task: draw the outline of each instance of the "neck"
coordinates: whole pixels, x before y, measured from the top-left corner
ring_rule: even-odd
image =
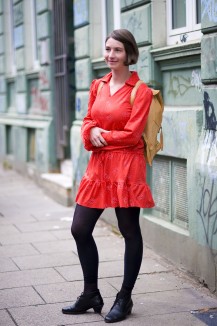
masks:
[[[127,66],[125,70],[124,68],[124,70],[120,72],[121,71],[112,70],[112,75],[111,80],[113,84],[116,83],[120,84],[121,83],[125,83],[129,78],[131,74],[131,72],[130,72],[128,67]]]

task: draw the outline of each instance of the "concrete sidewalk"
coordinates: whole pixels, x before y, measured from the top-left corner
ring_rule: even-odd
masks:
[[[5,171],[0,166],[0,326],[41,326],[98,325],[105,325],[103,318],[110,308],[122,281],[124,244],[123,239],[101,220],[98,223],[94,233],[99,250],[100,260],[99,279],[99,287],[105,303],[102,311],[102,315],[96,314],[91,310],[84,315],[70,316],[61,314],[61,308],[70,303],[74,302],[83,289],[82,274],[77,255],[75,243],[71,237],[70,228],[73,212],[73,208],[63,207],[46,196],[40,188],[31,180],[23,177],[11,170]],[[217,325],[217,316],[215,310],[208,310],[217,306],[217,298],[195,281],[149,249],[144,247],[144,257],[139,277],[133,293],[133,299],[134,305],[131,317],[117,324],[132,325],[162,326]],[[204,308],[207,313],[191,313]]]

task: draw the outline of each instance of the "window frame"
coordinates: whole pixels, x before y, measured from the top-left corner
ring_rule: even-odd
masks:
[[[196,0],[188,0],[188,4],[186,6],[186,25],[185,27],[173,29],[172,26],[172,0],[167,0],[166,4],[167,6],[166,10],[167,14],[167,45],[183,44],[187,42],[196,40],[201,39],[202,35],[201,28],[201,23],[197,23],[197,17],[196,4],[197,4]],[[185,41],[181,41],[181,37],[185,35],[186,33],[187,35],[187,40]]]
[[[107,21],[108,23],[107,15],[106,4],[106,0],[101,0],[101,8],[102,26],[102,53],[104,53],[105,47],[105,40],[108,34],[107,27]],[[113,29],[119,29],[121,26],[121,17],[120,12],[121,14],[120,0],[109,0],[114,2],[112,2],[113,6],[113,12],[114,22]]]
[[[152,192],[156,205],[148,211],[150,215],[174,225],[178,226],[184,229],[188,230],[189,225],[188,208],[188,188],[187,181],[188,183],[187,174],[187,160],[174,157],[167,156],[161,155],[157,155],[154,159],[152,168],[147,165],[147,180]],[[180,207],[179,203],[180,203],[179,199],[178,191],[176,191],[179,180],[175,178],[178,174],[177,172],[176,174],[177,168],[183,168],[183,173],[186,173],[185,182],[184,186],[186,187],[184,194],[186,197],[186,213],[183,218],[176,213],[179,212]],[[165,167],[168,171],[168,175],[160,181],[156,179],[154,172],[158,170],[159,170],[159,166],[154,167],[155,162],[157,164],[161,163],[165,164]],[[161,197],[161,194],[159,194],[159,190],[162,186],[164,189],[164,193],[167,194],[166,199]],[[159,207],[158,204],[162,205],[162,202],[164,207]],[[160,197],[160,203],[159,201],[158,194]],[[155,198],[155,196],[155,190],[157,194]],[[153,169],[157,169],[155,171]]]

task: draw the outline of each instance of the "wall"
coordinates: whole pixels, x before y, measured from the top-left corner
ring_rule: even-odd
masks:
[[[161,174],[158,168],[159,182],[155,182],[159,196],[169,202],[167,220],[155,209],[141,211],[141,225],[144,242],[159,253],[195,275],[202,283],[207,285],[212,292],[216,292],[217,280],[217,190],[217,180],[216,111],[217,94],[216,89],[217,74],[216,63],[217,44],[216,7],[214,0],[202,0],[202,26],[203,38],[192,42],[180,43],[173,46],[167,46],[167,32],[166,25],[167,21],[166,2],[162,0],[146,1],[133,1],[121,0],[121,27],[129,29],[134,35],[138,43],[140,54],[139,62],[132,68],[137,70],[141,78],[150,86],[161,90],[164,98],[165,108],[163,123],[164,139],[164,150],[159,153],[159,157],[166,162],[171,161],[169,173],[172,165],[181,161],[184,166],[183,170],[186,174],[186,184],[182,184],[182,175],[169,174],[168,185],[171,189],[170,198],[166,195],[165,176]],[[100,53],[99,49],[92,50],[97,38],[99,44],[102,36],[99,17],[101,8],[95,8],[94,13],[88,1],[74,0],[74,13],[81,19],[75,27],[75,34],[79,35],[76,42],[76,64],[78,76],[76,83],[76,120],[73,124],[71,131],[71,139],[72,157],[75,171],[73,180],[76,191],[89,159],[89,154],[83,150],[80,137],[80,126],[87,109],[88,95],[88,88],[92,79],[101,76],[107,72]],[[109,209],[104,212],[102,217],[108,222],[117,226],[113,209]],[[186,223],[174,216],[175,209],[186,210]],[[154,186],[152,178],[154,168],[147,170],[152,190]],[[78,7],[83,14],[79,15]],[[176,189],[170,186],[175,183]],[[184,204],[182,198],[187,198]]]
[[[13,12],[10,11],[10,1],[6,1],[0,0],[0,7],[0,107],[0,160],[11,165],[16,169],[23,172],[36,173],[40,173],[54,169],[56,164],[55,157],[54,141],[53,104],[53,86],[51,50],[52,46],[51,39],[51,0],[44,0],[36,1],[36,16],[34,16],[32,7],[33,1],[25,0],[13,0]]]
[[[194,237],[199,244],[207,247],[212,258],[209,269],[215,276],[215,291],[217,288],[217,118],[217,55],[217,26],[216,1],[202,0],[202,29],[203,35],[201,43],[201,76],[203,84],[203,112],[204,116],[203,131],[200,138],[200,142],[197,153],[195,165],[196,173],[196,186],[197,192],[196,211],[195,213],[196,217],[194,227],[195,230]]]

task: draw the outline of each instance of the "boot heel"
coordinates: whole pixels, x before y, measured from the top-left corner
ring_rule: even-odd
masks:
[[[97,313],[101,313],[103,306],[104,305],[98,305],[100,306],[93,307],[94,312]]]
[[[132,312],[133,305],[132,305],[128,312],[128,314],[129,316]]]
[[[132,308],[131,308],[128,313],[129,316],[132,312]]]

